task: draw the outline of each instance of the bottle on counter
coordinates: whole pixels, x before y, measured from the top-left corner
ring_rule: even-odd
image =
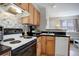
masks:
[[[25,32],[22,32],[22,36],[26,35],[25,34]]]

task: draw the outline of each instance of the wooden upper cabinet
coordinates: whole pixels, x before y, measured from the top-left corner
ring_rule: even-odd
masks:
[[[28,17],[25,17],[21,18],[22,25],[23,24],[29,24],[29,18]]]
[[[34,12],[33,13],[34,9],[34,7],[30,2],[29,5],[29,14],[30,12],[29,19],[29,24],[33,24]]]
[[[38,25],[40,24],[40,14],[37,9],[36,9],[32,3],[18,3],[15,5],[17,5],[24,10],[29,12],[30,15],[27,17],[27,16],[23,18],[22,19],[22,23],[25,24]]]
[[[18,6],[23,9],[27,11],[28,11],[28,3],[17,3]]]
[[[37,11],[34,7],[34,25],[37,25],[37,21],[38,19],[37,14],[38,16]]]
[[[39,25],[40,23],[39,24],[40,20],[40,14],[38,10],[34,8],[34,25]]]
[[[24,10],[28,12],[29,8],[29,4],[27,3],[18,3],[15,5],[17,5]],[[27,16],[22,18],[21,19],[21,23],[24,24],[28,24],[29,23],[28,19],[29,21],[29,17]]]

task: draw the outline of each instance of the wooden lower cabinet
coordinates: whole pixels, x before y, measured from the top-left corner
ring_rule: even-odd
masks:
[[[11,51],[7,51],[9,52],[6,52],[0,56],[11,56]]]
[[[44,36],[46,35],[38,37],[37,42],[37,56],[69,56],[70,52],[70,42],[69,44],[70,38],[68,37],[62,37],[48,36]]]
[[[39,37],[37,41],[37,45],[35,46],[37,46],[36,51],[37,49],[36,53],[37,51],[37,56],[40,56],[41,54],[41,37]]]
[[[44,55],[46,54],[46,38],[47,37],[43,36],[41,38],[41,46],[42,44],[41,49],[41,54]]]
[[[55,39],[53,37],[49,36],[40,36],[37,40],[37,56],[45,56],[43,55],[48,56],[54,56],[55,54]]]
[[[41,54],[41,45],[39,41],[37,44],[37,56],[40,56]]]
[[[46,43],[46,55],[50,56],[54,56],[55,54],[55,37],[45,37],[47,38]]]

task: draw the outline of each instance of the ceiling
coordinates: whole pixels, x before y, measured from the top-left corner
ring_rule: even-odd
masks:
[[[37,4],[39,8],[44,7],[42,8],[46,8],[47,11],[45,12],[51,17],[57,17],[66,16],[79,15],[79,3],[39,3]],[[56,8],[53,7],[54,5],[55,7]]]
[[[79,6],[79,3],[36,3],[36,4],[44,7],[51,6],[55,5],[59,7],[62,6],[68,6],[66,7],[71,6]]]
[[[42,7],[50,6],[56,3],[35,3],[38,5]]]

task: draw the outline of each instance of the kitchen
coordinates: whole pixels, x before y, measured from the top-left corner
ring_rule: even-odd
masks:
[[[67,31],[64,27],[64,25],[62,29],[60,25],[63,20],[61,20],[61,23],[59,19],[63,19],[78,18],[78,16],[76,16],[72,17],[72,15],[70,18],[64,17],[66,18],[62,17],[58,17],[52,18],[51,14],[49,14],[51,9],[51,7],[54,8],[56,8],[55,4],[51,3],[51,4],[29,3],[0,3],[0,13],[1,11],[0,18],[0,32],[1,36],[0,41],[0,55],[3,56],[69,56],[71,55],[70,50],[70,42],[71,36],[69,35],[67,35],[66,31]],[[55,15],[58,16],[62,16],[60,15]],[[67,7],[69,6],[67,3]],[[79,5],[78,3],[77,7]],[[44,8],[45,6],[46,8],[46,9]],[[72,5],[74,5],[73,3]],[[49,8],[50,10],[48,10]],[[47,13],[48,11],[49,13]],[[56,20],[53,20],[54,19]]]

